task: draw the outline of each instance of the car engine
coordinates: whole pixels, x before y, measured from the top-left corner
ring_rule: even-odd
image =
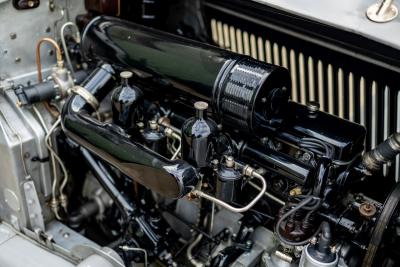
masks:
[[[90,266],[107,267],[140,266],[250,267],[333,266],[395,266],[399,265],[400,187],[396,180],[382,176],[382,169],[387,170],[400,152],[400,132],[392,131],[382,142],[367,148],[367,138],[373,129],[323,110],[316,98],[304,103],[293,98],[293,68],[213,45],[202,19],[203,1],[132,1],[131,5],[123,1],[57,1],[0,1],[0,22],[2,26],[0,72],[0,167],[0,266]],[[172,31],[162,18],[188,18]],[[23,25],[14,26],[13,16],[24,16]]]

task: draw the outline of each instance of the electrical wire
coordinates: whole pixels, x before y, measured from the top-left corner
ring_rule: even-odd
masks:
[[[324,154],[326,157],[331,158],[334,156],[334,148],[333,146],[315,138],[310,138],[304,137],[306,138],[302,138],[299,142],[299,146],[310,151],[314,153],[320,154]]]
[[[278,221],[275,226],[275,232],[279,240],[283,243],[292,246],[301,246],[305,245],[310,242],[311,239],[320,233],[321,229],[321,226],[308,238],[302,241],[298,241],[298,242],[288,240],[284,237],[282,235],[280,232],[280,226],[284,220],[285,220],[296,212],[301,209],[307,208],[305,207],[308,205],[313,201],[318,200],[316,201],[320,202],[320,198],[313,196],[307,196],[309,197],[303,199],[300,203],[293,205],[293,208],[281,216],[281,217]],[[311,207],[315,209],[319,205],[315,204]]]

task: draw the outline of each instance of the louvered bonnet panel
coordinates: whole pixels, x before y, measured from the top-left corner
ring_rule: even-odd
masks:
[[[367,130],[366,150],[374,147],[395,131],[400,131],[400,93],[399,73],[374,64],[369,61],[353,57],[347,53],[342,53],[336,49],[329,49],[329,44],[319,45],[314,41],[307,41],[307,36],[303,38],[287,33],[286,29],[246,16],[245,11],[235,16],[234,12],[226,12],[223,8],[219,9],[216,4],[207,4],[207,12],[211,36],[214,43],[223,48],[242,54],[248,55],[256,59],[288,68],[291,74],[292,84],[291,100],[305,104],[309,101],[319,101],[322,110],[351,121],[359,123],[365,126]],[[391,166],[385,166],[383,170],[383,176],[400,177],[400,159],[399,156]]]

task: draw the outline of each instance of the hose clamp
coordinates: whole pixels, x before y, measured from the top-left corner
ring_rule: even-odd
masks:
[[[99,103],[97,99],[85,88],[81,86],[74,86],[71,88],[71,92],[82,97],[95,111],[98,109],[99,105]]]

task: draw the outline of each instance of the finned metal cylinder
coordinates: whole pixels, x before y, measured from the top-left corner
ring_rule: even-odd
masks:
[[[115,18],[101,16],[92,20],[85,29],[82,40],[82,53],[88,59],[102,60],[121,68],[130,70],[137,75],[137,82],[143,85],[143,89],[148,89],[158,93],[163,93],[181,96],[189,96],[188,99],[197,98],[211,103],[213,113],[223,124],[232,126],[244,131],[250,132],[268,124],[269,128],[283,114],[289,99],[290,85],[290,76],[287,70],[281,67],[257,61],[249,57],[234,53],[201,43],[169,34]]]

